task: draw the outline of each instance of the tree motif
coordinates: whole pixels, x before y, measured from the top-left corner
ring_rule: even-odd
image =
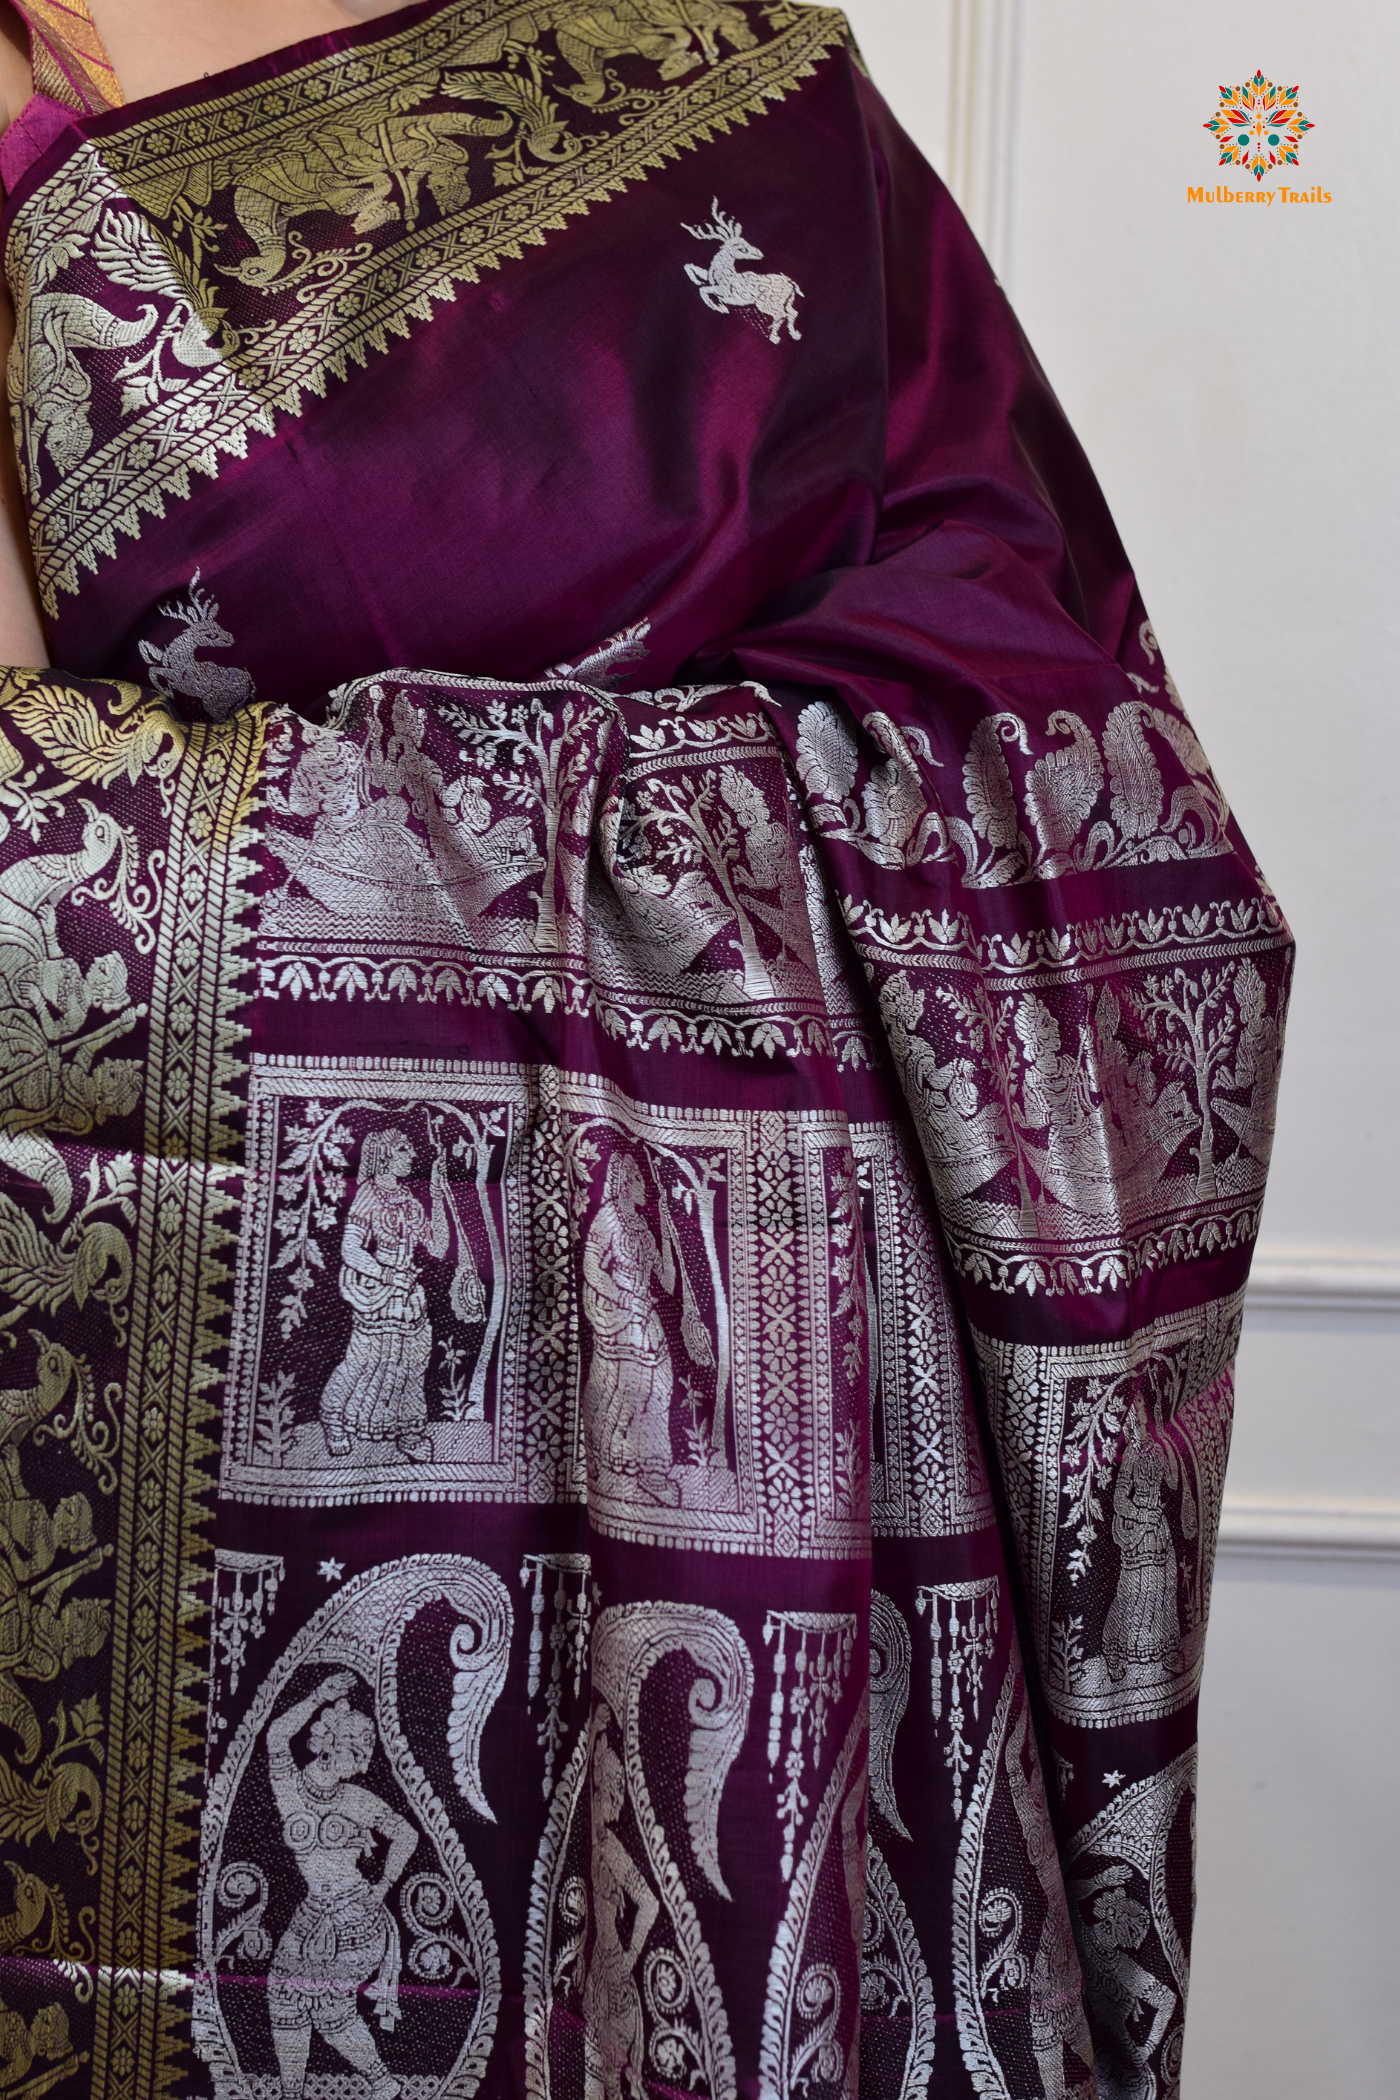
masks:
[[[537,696],[527,706],[510,709],[502,702],[490,703],[483,719],[451,706],[442,710],[459,734],[497,766],[490,778],[511,805],[538,813],[544,824],[544,861],[533,944],[541,952],[557,952],[581,926],[592,809],[588,790],[594,777],[594,743],[611,717],[609,712],[578,694],[549,703]]]

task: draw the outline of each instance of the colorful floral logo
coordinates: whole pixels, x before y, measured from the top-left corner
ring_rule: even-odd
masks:
[[[1219,110],[1205,125],[1221,146],[1220,165],[1247,168],[1260,183],[1266,171],[1281,164],[1298,165],[1298,149],[1305,133],[1315,128],[1298,109],[1298,87],[1278,86],[1257,71],[1253,79],[1237,87],[1221,86]]]

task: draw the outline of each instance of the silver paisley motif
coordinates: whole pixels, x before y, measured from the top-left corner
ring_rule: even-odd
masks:
[[[621,2100],[647,2087],[675,2088],[714,2100],[735,2100],[738,2079],[725,2010],[691,1893],[696,1873],[721,1897],[729,1896],[719,1862],[719,1815],[724,1786],[747,1727],[754,1681],[750,1653],[731,1620],[706,1607],[661,1602],[612,1607],[600,1614],[593,1635],[594,1708],[554,1794],[533,1878],[525,1958],[526,2092],[534,2100]],[[644,1735],[641,1693],[659,1664],[675,1657],[690,1663],[688,1687],[668,1674],[664,1717],[651,1711]],[[681,1714],[668,1709],[679,1693]]]
[[[246,2100],[264,2084],[255,2066],[273,2052],[284,2090],[300,2090],[313,2046],[325,2048],[378,2092],[410,2078],[426,2100],[470,2100],[484,2076],[500,2001],[500,1963],[490,1911],[459,1831],[464,1819],[494,1820],[482,1788],[479,1757],[483,1729],[504,1685],[512,1623],[510,1598],[499,1578],[482,1563],[452,1555],[422,1555],[370,1568],[327,1602],[297,1633],[253,1699],[210,1786],[204,1814],[193,2035],[218,2100]],[[400,1651],[411,1626],[434,1607],[446,1607],[456,1619],[444,1642],[452,1669],[450,1704],[423,1688],[445,1680],[446,1669],[400,1676]],[[426,1774],[445,1751],[462,1806],[449,1811]],[[431,2010],[450,1993],[451,2019]],[[425,1637],[443,1639],[435,1612]],[[382,1860],[377,1875],[364,1869],[370,1853]]]

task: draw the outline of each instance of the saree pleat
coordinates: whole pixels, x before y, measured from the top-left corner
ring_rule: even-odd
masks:
[[[787,4],[524,13],[439,1],[153,101],[82,120],[14,179],[6,252],[19,317],[10,396],[56,663],[0,689],[0,1327],[0,1819],[15,1907],[0,1919],[0,2062],[15,2091],[250,2100],[593,2100],[1174,2094],[1180,2075],[1192,1904],[1195,1714],[1230,1423],[1232,1362],[1271,1138],[1292,943],[1187,720],[1092,477],[967,230],[866,82],[837,15]]]

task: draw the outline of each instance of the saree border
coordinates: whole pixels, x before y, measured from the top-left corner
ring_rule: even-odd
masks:
[[[780,101],[851,35],[842,13],[806,6],[768,42],[719,60],[609,135],[584,144],[578,156],[402,237],[367,258],[330,269],[320,283],[304,286],[294,326],[271,328],[170,391],[90,452],[30,509],[30,535],[42,604],[56,618],[61,593],[77,594],[81,574],[116,556],[118,536],[140,539],[143,514],[163,519],[167,499],[186,500],[195,471],[216,479],[221,454],[245,458],[250,434],[274,435],[277,416],[296,417],[337,382],[458,296],[455,289],[514,259],[623,189]],[[194,311],[200,300],[188,263],[159,226],[161,199],[169,209],[181,189],[132,172],[171,124],[161,115],[123,129],[118,137],[90,137],[15,213],[5,252],[6,271],[22,312],[12,357],[11,399],[21,426],[27,352],[23,311],[39,293],[30,283],[86,250],[110,204],[135,202],[154,222],[137,230],[150,285],[166,277],[161,295]],[[438,18],[368,51],[319,59],[298,74],[236,91],[227,101],[176,114],[188,143],[169,154],[165,171],[179,175],[235,146],[248,149],[261,124],[287,131],[289,97],[324,120],[337,99],[360,99],[370,86],[384,87],[373,61],[406,72],[521,10],[499,5],[469,17]],[[16,442],[26,483],[33,479],[22,427]],[[345,76],[341,98],[324,83],[328,68]],[[554,8],[527,10],[547,23]]]
[[[190,1880],[197,1862],[202,1696],[210,1665],[205,1633],[216,1483],[215,1399],[233,1236],[223,1221],[233,1204],[237,1047],[248,1032],[235,1020],[252,932],[239,921],[252,897],[248,826],[264,743],[266,711],[254,710],[223,726],[191,727],[175,785],[162,916],[151,1001],[148,1097],[119,1494],[106,1814],[99,1878],[96,2015],[91,2070],[93,2098],[176,2091],[188,2014],[176,2001],[193,1941]]]

